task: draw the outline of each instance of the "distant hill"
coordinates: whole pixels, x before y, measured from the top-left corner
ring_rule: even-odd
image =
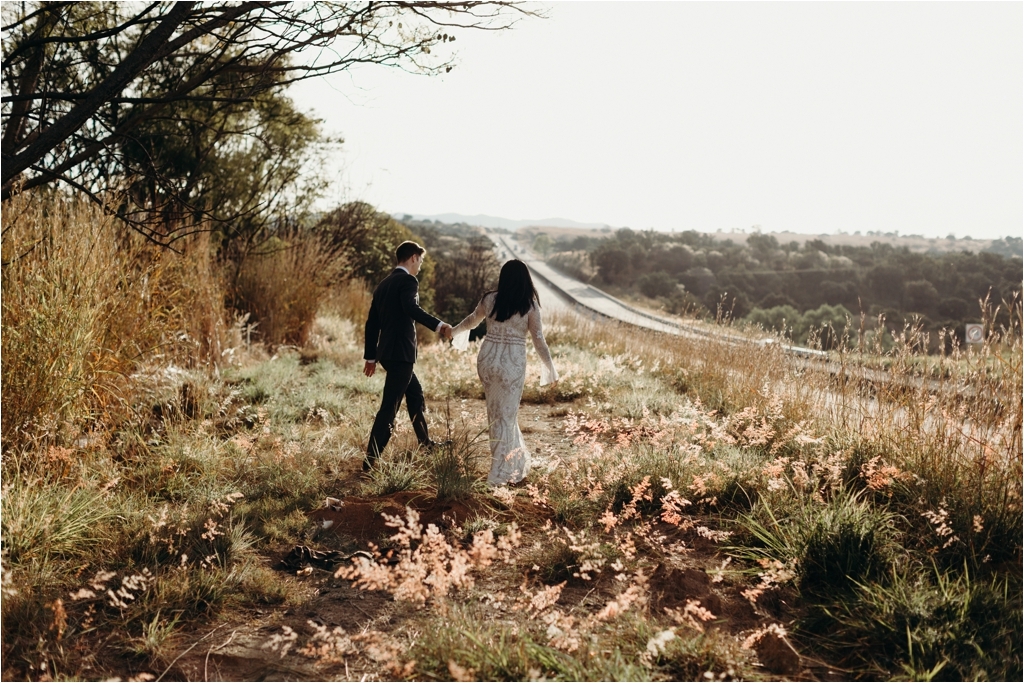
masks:
[[[532,220],[515,220],[485,215],[466,215],[454,213],[431,215],[395,213],[391,215],[400,220],[408,216],[406,220],[433,221],[450,224],[464,223],[469,225],[490,228],[500,228],[510,230],[516,230],[529,227],[541,227],[590,229],[596,230],[611,227],[605,224],[597,223],[584,223],[567,219],[557,218],[551,218]]]

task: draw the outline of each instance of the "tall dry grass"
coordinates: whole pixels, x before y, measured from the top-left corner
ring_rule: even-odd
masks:
[[[361,326],[365,323],[372,301],[372,292],[361,279],[350,279],[331,288],[327,296],[322,303],[321,312],[327,314],[332,314]]]
[[[258,339],[271,346],[285,345],[306,346],[318,311],[345,270],[345,259],[331,247],[327,236],[295,229],[279,238],[272,239],[258,251],[246,255],[239,265],[230,291],[235,309],[250,313],[250,322],[256,325]]]
[[[228,330],[206,234],[185,243],[182,255],[149,245],[93,204],[61,196],[27,193],[10,200],[3,211],[2,266],[2,435],[5,449],[38,437],[69,438],[103,419],[123,413],[132,403],[130,375],[143,363],[156,363],[195,366],[219,362],[227,343]]]
[[[780,425],[801,425],[821,441],[821,446],[843,462],[852,484],[862,489],[872,482],[867,472],[885,472],[899,484],[886,492],[888,506],[908,520],[921,547],[928,546],[943,567],[969,566],[982,571],[995,564],[1020,561],[1022,528],[1022,407],[1024,403],[1024,353],[1021,342],[1022,307],[1019,301],[1002,303],[1008,324],[999,328],[991,324],[984,344],[966,349],[953,344],[953,353],[937,358],[938,371],[926,377],[915,350],[923,347],[919,329],[908,328],[884,354],[888,373],[862,374],[850,356],[838,352],[830,365],[785,356],[780,344],[746,344],[707,337],[676,337],[654,333],[624,334],[629,328],[556,316],[548,328],[548,343],[581,346],[609,356],[637,358],[634,372],[657,374],[705,408],[727,415],[753,411],[749,429],[755,429],[771,398]],[[995,305],[986,306],[985,320],[997,319]],[[572,384],[573,376],[566,376],[561,383]]]

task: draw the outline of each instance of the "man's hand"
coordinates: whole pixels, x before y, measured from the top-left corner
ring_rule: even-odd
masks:
[[[375,372],[377,364],[374,362],[366,361],[364,365],[364,375],[368,377],[372,377]]]
[[[439,330],[439,333],[442,338],[446,340],[451,341],[453,337],[453,327],[449,324],[443,322]]]

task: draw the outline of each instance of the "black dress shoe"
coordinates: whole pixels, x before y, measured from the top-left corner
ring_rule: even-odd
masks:
[[[364,472],[368,472],[372,469],[373,465],[374,464],[370,461],[365,459],[362,463],[362,471]]]

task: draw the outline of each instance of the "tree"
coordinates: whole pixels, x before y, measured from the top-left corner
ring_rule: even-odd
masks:
[[[326,177],[307,170],[322,167],[323,155],[335,141],[321,135],[320,122],[299,111],[283,92],[269,91],[259,94],[252,102],[213,107],[203,102],[181,102],[170,105],[166,115],[141,124],[136,133],[124,144],[122,153],[129,166],[141,171],[127,181],[127,202],[138,207],[148,207],[150,216],[161,218],[165,226],[181,220],[211,218],[216,222],[228,255],[244,254],[267,237],[268,228],[288,218],[288,223],[301,219],[326,187]],[[130,207],[122,204],[122,213],[131,218]]]
[[[904,290],[907,311],[923,314],[929,313],[933,311],[938,303],[940,298],[939,293],[929,280],[916,280],[905,283]]]
[[[788,335],[794,340],[802,341],[807,329],[802,315],[793,306],[783,305],[766,309],[756,308],[747,315],[745,319],[750,323],[759,326],[768,331],[774,331],[784,335]]]
[[[14,192],[59,182],[78,189],[100,202],[100,194],[140,175],[172,197],[178,197],[173,183],[165,183],[161,170],[139,166],[126,150],[145,125],[169,114],[183,101],[216,109],[255,101],[262,93],[277,91],[296,81],[344,70],[361,63],[389,65],[427,73],[451,70],[451,57],[433,52],[455,39],[451,31],[458,28],[502,29],[533,13],[509,2],[384,2],[351,3],[282,1],[217,3],[179,2],[123,3],[95,2],[38,2],[4,3],[2,8],[3,56],[2,136],[0,143],[3,163],[1,196],[5,201]],[[120,206],[121,215],[136,214],[133,224],[151,238],[165,242],[171,237],[153,232],[140,212],[153,206]]]
[[[836,349],[840,344],[848,324],[852,317],[850,311],[841,305],[830,306],[827,304],[823,304],[816,309],[805,312],[803,316],[805,326],[808,332],[812,332],[823,349]]]
[[[550,253],[553,247],[553,243],[550,237],[545,233],[539,233],[532,242],[532,249],[546,259]]]
[[[378,211],[365,202],[350,202],[328,213],[315,227],[314,231],[330,236],[327,240],[333,251],[347,262],[347,268],[340,273],[341,279],[359,278],[372,288],[395,268],[395,251],[401,242],[409,240],[423,244],[423,239],[386,213]],[[433,286],[434,260],[428,250],[419,274],[421,307],[428,308],[433,304]]]
[[[500,267],[491,240],[483,235],[476,235],[465,241],[460,240],[448,249],[428,251],[436,261],[435,292],[435,313],[443,319],[456,322],[472,311],[482,295],[488,290],[496,288]]]
[[[627,284],[632,276],[631,260],[627,251],[617,247],[606,248],[602,245],[592,255],[592,261],[596,267],[601,278],[605,282],[611,284]]]
[[[658,272],[644,274],[638,279],[637,284],[641,292],[646,296],[652,298],[671,296],[677,289],[677,284],[675,279],[663,271],[656,271]]]

